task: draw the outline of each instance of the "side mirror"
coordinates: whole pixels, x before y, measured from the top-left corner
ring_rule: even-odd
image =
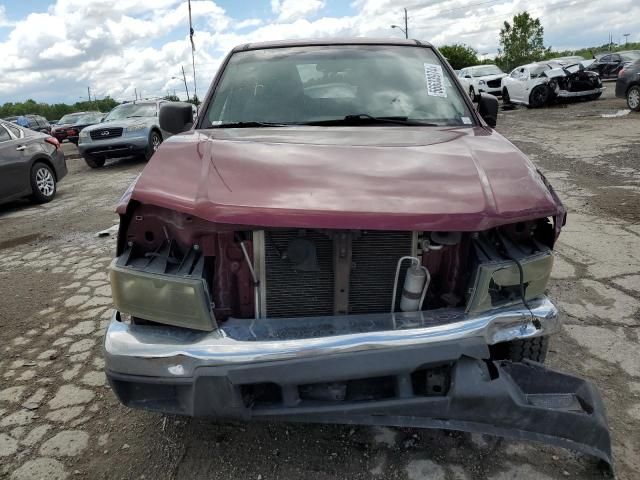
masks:
[[[192,128],[194,121],[193,117],[192,106],[190,103],[178,102],[172,102],[161,105],[159,115],[159,120],[160,128],[173,134],[181,133],[189,130]]]
[[[480,115],[487,124],[492,127],[496,127],[499,107],[498,99],[494,95],[484,94],[479,95],[478,104],[478,111]]]

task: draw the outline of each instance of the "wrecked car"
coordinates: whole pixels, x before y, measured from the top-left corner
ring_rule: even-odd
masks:
[[[565,65],[561,63],[548,62],[530,64],[518,67],[511,72],[509,76],[503,77],[501,86],[503,102],[521,104],[534,108],[538,108],[559,100],[575,99],[594,100],[598,99],[604,90],[601,80],[596,72],[585,70],[582,64]]]
[[[120,228],[110,275],[115,312],[105,337],[105,370],[113,391],[125,406],[188,416],[456,429],[548,442],[591,454],[611,463],[609,434],[600,396],[587,381],[543,367],[550,337],[559,331],[558,310],[545,294],[554,259],[553,249],[565,220],[565,208],[546,179],[519,150],[494,130],[498,107],[496,97],[481,94],[476,110],[447,63],[432,45],[416,41],[353,39],[242,44],[228,55],[211,85],[194,126],[190,104],[163,105],[159,119],[162,128],[176,134],[164,142],[119,202]]]

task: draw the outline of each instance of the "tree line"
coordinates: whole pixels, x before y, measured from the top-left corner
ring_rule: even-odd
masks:
[[[553,51],[551,47],[544,47],[544,29],[539,19],[531,16],[527,11],[514,15],[511,22],[505,21],[499,33],[499,39],[500,47],[498,56],[491,60],[480,60],[476,49],[464,44],[445,45],[439,48],[440,52],[445,56],[453,68],[457,70],[473,65],[486,64],[496,64],[507,73],[517,66],[558,57],[578,55],[586,59],[593,58],[595,54],[610,50],[613,45],[607,44],[575,50]],[[640,49],[640,42],[616,46],[618,50],[627,50]]]
[[[35,114],[40,115],[50,120],[56,120],[69,113],[84,111],[93,111],[108,112],[120,103],[109,97],[105,98],[89,102],[90,101],[77,102],[71,105],[63,103],[50,104],[41,102],[37,102],[33,99],[29,99],[24,102],[6,103],[0,106],[0,118],[30,114]]]
[[[40,115],[49,120],[58,120],[66,114],[71,113],[85,111],[98,111],[106,113],[121,103],[107,96],[103,99],[77,102],[73,104],[60,103],[50,104],[29,99],[23,102],[9,102],[0,106],[0,118],[32,114]],[[199,98],[195,95],[187,101],[196,105],[200,104]],[[168,95],[163,98],[172,101],[181,101],[177,96]]]

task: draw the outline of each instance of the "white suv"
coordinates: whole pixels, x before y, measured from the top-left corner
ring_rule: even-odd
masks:
[[[485,92],[495,95],[501,95],[501,79],[507,75],[496,65],[488,64],[468,67],[460,70],[458,74],[460,78],[465,79],[468,86],[469,94],[472,99],[479,93]]]

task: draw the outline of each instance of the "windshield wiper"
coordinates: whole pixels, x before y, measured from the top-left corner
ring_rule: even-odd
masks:
[[[210,127],[213,128],[249,128],[272,127],[282,127],[289,126],[292,124],[274,123],[267,122],[247,121],[241,121],[239,122],[233,122],[217,124]]]
[[[410,119],[406,116],[372,116],[368,114],[351,114],[342,118],[305,122],[304,125],[363,125],[371,123],[375,123],[396,124],[406,126],[438,126],[437,124],[429,123]]]

